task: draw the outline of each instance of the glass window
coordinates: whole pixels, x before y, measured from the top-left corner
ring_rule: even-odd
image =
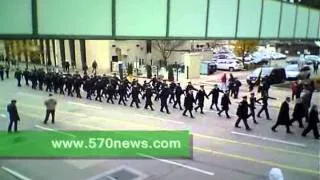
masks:
[[[308,8],[304,7],[298,7],[297,14],[297,19],[296,26],[295,37],[300,38],[305,38],[307,37],[308,15],[309,11]]]
[[[38,16],[39,34],[48,34],[71,35],[112,35],[112,22],[111,17],[112,13],[111,0],[66,0],[38,0]]]
[[[31,0],[0,0],[0,34],[32,34],[32,23]]]
[[[317,36],[319,25],[319,11],[311,9],[310,12],[309,25],[308,34],[308,38],[317,38]]]
[[[238,0],[210,0],[209,20],[208,27],[208,37],[225,37],[229,38],[231,37],[235,37],[236,22],[237,14],[237,8]]]
[[[169,36],[179,36],[200,37],[204,37],[205,35],[207,7],[207,0],[171,0],[170,3],[170,23]]]
[[[292,38],[294,37],[295,19],[296,6],[292,4],[284,3],[283,4],[282,15],[280,31],[280,37],[283,38]]]
[[[264,3],[263,15],[261,31],[261,37],[264,38],[274,38],[278,37],[279,24],[281,8],[281,3],[273,0],[265,0]]]
[[[255,1],[249,0],[241,0],[240,2],[239,13],[238,32],[237,37],[259,37],[259,33],[260,23],[261,12],[262,0],[253,0]]]
[[[116,36],[157,36],[164,37],[166,34],[167,4],[167,0],[140,0],[136,1],[130,0],[116,0]]]

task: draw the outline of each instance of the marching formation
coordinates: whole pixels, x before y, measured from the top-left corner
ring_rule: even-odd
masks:
[[[74,74],[50,71],[46,72],[42,69],[30,71],[26,70],[22,71],[17,69],[14,76],[17,80],[17,86],[21,88],[21,80],[24,78],[26,86],[31,86],[32,89],[44,90],[51,93],[60,94],[78,98],[82,98],[81,91],[81,87],[86,93],[86,99],[99,101],[106,100],[106,102],[114,104],[116,99],[118,104],[126,106],[131,97],[130,107],[140,108],[141,101],[140,98],[145,99],[144,108],[154,111],[153,102],[160,101],[160,111],[170,114],[168,103],[173,105],[174,110],[178,108],[183,111],[182,115],[187,116],[187,111],[192,119],[194,118],[193,111],[199,111],[203,114],[204,103],[205,99],[211,98],[211,102],[210,109],[215,108],[220,117],[224,111],[226,118],[230,118],[229,113],[229,107],[231,103],[230,97],[238,98],[241,82],[231,74],[228,81],[225,73],[223,74],[220,85],[216,84],[208,94],[205,90],[202,84],[198,90],[193,86],[191,82],[183,89],[179,83],[171,82],[169,83],[165,80],[161,80],[155,76],[148,82],[145,80],[141,85],[136,78],[131,83],[125,76],[122,80],[114,74],[111,76],[94,74],[90,76],[85,73],[83,77],[77,72]],[[300,128],[304,128],[302,120],[304,117],[309,124],[302,135],[305,136],[309,131],[313,130],[315,139],[319,139],[319,134],[317,126],[318,120],[318,113],[316,104],[311,107],[311,100],[314,89],[309,85],[305,85],[301,97],[297,97],[296,103],[291,119],[289,112],[289,103],[291,98],[287,97],[281,106],[276,124],[271,129],[276,133],[276,128],[280,125],[284,125],[287,129],[287,133],[291,133],[290,126],[297,120]],[[268,109],[268,100],[277,98],[269,97],[269,92],[270,86],[267,78],[261,79],[261,84],[258,89],[261,94],[261,98],[256,98],[255,93],[251,92],[250,97],[244,96],[238,106],[236,114],[238,118],[235,123],[235,128],[241,128],[239,125],[242,120],[247,131],[251,130],[247,122],[248,118],[252,117],[254,124],[258,124],[256,117],[261,117],[262,112],[265,112],[266,120],[271,120]],[[255,111],[257,103],[261,104],[261,108],[257,114],[257,116]],[[184,95],[183,107],[181,99]]]

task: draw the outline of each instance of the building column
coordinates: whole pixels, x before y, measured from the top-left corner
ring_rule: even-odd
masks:
[[[76,67],[75,51],[75,41],[73,40],[69,40],[69,48],[70,52],[69,50],[70,54],[71,64],[72,67]]]
[[[56,55],[56,49],[55,40],[51,40],[52,46],[53,57],[54,63],[55,68],[57,66]]]
[[[75,60],[76,68],[78,69],[82,69],[82,59],[81,61],[82,56],[81,55],[80,42],[79,40],[75,40]]]
[[[39,40],[40,46],[40,52],[41,64],[45,64],[43,65],[47,64],[45,63],[44,48],[44,44],[42,43],[44,43],[42,39]]]
[[[51,58],[50,48],[51,50],[50,45],[50,40],[48,39],[45,40],[46,48],[46,54],[47,64],[45,65],[51,66],[52,65]]]
[[[79,43],[80,43],[80,49],[81,59],[82,69],[84,69],[84,67],[88,67],[86,53],[86,43],[84,39],[81,39]]]
[[[65,54],[65,47],[64,40],[59,40],[60,51],[61,63],[61,64],[64,69],[65,63],[65,57],[66,59]]]

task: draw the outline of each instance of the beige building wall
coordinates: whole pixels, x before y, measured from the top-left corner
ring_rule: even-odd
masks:
[[[199,53],[188,53],[183,56],[184,60],[185,67],[186,67],[185,71],[187,71],[187,66],[189,70],[189,79],[195,78],[199,78],[200,76],[200,64],[202,57]],[[185,73],[186,77],[187,79],[187,73]]]
[[[65,55],[66,61],[69,61],[70,65],[71,68],[71,61],[70,50],[69,41],[68,40],[64,40],[65,48]]]
[[[87,64],[89,68],[89,70],[92,66],[92,63],[95,59],[98,65],[98,73],[110,73],[110,64],[112,56],[112,41],[104,40],[86,40],[86,54]]]

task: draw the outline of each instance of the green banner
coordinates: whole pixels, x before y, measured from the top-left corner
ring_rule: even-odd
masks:
[[[122,158],[128,157],[133,158],[153,156],[153,157],[176,158],[189,158],[192,156],[191,137],[188,131],[25,131],[27,132],[10,133],[4,132],[0,132],[0,158]]]

